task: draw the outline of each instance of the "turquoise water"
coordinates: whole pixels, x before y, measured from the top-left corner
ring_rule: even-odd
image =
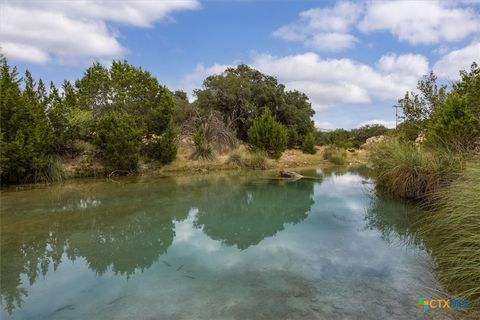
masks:
[[[432,261],[417,239],[413,222],[415,215],[414,209],[400,202],[379,198],[373,194],[373,181],[360,172],[323,172],[319,170],[307,170],[304,174],[322,176],[321,180],[301,180],[293,182],[268,178],[262,174],[223,174],[168,178],[126,178],[113,181],[99,180],[72,181],[63,185],[3,190],[1,196],[1,319],[409,319],[422,318],[425,314],[415,306],[418,300],[442,293],[432,273]]]

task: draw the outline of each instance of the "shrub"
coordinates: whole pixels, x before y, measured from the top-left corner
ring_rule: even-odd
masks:
[[[96,166],[95,163],[94,158],[90,155],[83,155],[77,165],[75,166],[74,171],[74,176],[77,177],[94,177],[99,175],[101,171],[101,169]]]
[[[415,141],[416,139],[422,131],[423,124],[413,123],[415,122],[412,122],[406,121],[398,125],[398,129],[399,137],[401,141]]]
[[[287,130],[288,136],[288,148],[293,148],[298,145],[299,141],[299,137],[297,128],[294,126],[289,126]]]
[[[384,126],[380,124],[370,124],[372,125],[367,124],[359,128],[351,130],[352,140],[353,140],[355,144],[359,146],[365,143],[367,139],[376,136],[384,135],[388,133],[389,129]]]
[[[338,154],[333,154],[328,160],[332,163],[336,165],[344,165],[346,162],[346,160],[342,155]]]
[[[302,152],[304,153],[315,154],[317,151],[316,146],[315,148],[316,138],[313,132],[311,132],[306,135],[302,145]]]
[[[473,149],[476,145],[480,136],[480,119],[473,114],[468,107],[467,100],[455,93],[451,93],[447,98],[443,105],[433,112],[432,117],[427,127],[427,143],[437,146],[441,146],[448,149],[462,152]]]
[[[231,126],[232,125],[226,125],[224,120],[220,112],[213,110],[206,112],[202,112],[199,110],[195,110],[188,120],[182,124],[182,133],[186,135],[195,135],[201,126],[202,129],[205,143],[211,144],[213,146],[218,150],[223,151],[234,149],[238,146],[238,141],[235,133]]]
[[[370,154],[370,159],[372,163],[376,180],[378,190],[389,193],[402,198],[419,200],[428,198],[442,186],[452,180],[461,168],[461,162],[459,158],[453,154],[437,150],[436,152],[424,148],[416,147],[413,143],[394,140],[390,140],[385,142],[379,143],[373,146]]]
[[[139,145],[140,136],[139,132],[136,128],[136,125],[133,117],[124,115],[123,117],[113,112],[100,117],[96,127],[95,142],[96,146],[100,149],[104,156],[106,161],[106,170],[110,172],[117,170],[133,171],[137,170],[140,150],[140,143]]]
[[[467,165],[465,170],[460,174],[459,178],[447,187],[435,194],[434,199],[438,204],[422,226],[422,233],[436,263],[437,274],[442,284],[456,296],[468,299],[472,308],[480,310],[480,185],[480,160]]]
[[[147,154],[150,158],[155,159],[159,161],[163,164],[167,164],[173,161],[176,157],[178,149],[176,142],[176,130],[173,119],[171,119],[168,124],[166,129],[164,133],[160,136],[153,135],[148,143],[147,148]]]
[[[334,144],[335,147],[345,149],[353,148],[357,148],[357,150],[360,146],[359,142],[354,140],[341,140],[339,141],[335,141]]]
[[[205,137],[205,133],[203,129],[203,127],[198,127],[195,134],[193,136],[193,141],[195,145],[195,149],[191,156],[191,159],[198,160],[208,160],[210,161],[214,159],[213,150],[212,146],[208,143],[206,141]]]
[[[332,163],[336,165],[344,165],[346,162],[346,154],[344,150],[340,150],[336,148],[331,146],[331,147],[326,148],[323,155],[324,160],[327,160]]]
[[[253,121],[253,123],[248,130],[248,140],[253,149],[265,151],[272,158],[278,159],[287,146],[288,138],[287,130],[284,126],[277,122],[268,108],[265,108],[261,116]]]
[[[263,170],[267,169],[267,154],[263,151],[254,151],[248,158],[245,162],[246,167],[256,170]]]
[[[226,162],[228,164],[237,166],[241,168],[245,167],[246,166],[241,154],[238,152],[233,152],[228,158]]]
[[[47,156],[46,160],[34,171],[33,176],[29,181],[38,182],[62,182],[65,178],[65,173],[62,164],[60,160],[57,156]]]

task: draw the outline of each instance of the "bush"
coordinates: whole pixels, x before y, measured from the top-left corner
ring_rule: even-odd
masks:
[[[346,162],[346,158],[339,154],[332,154],[334,155],[330,156],[328,160],[332,163],[336,165],[344,165]]]
[[[327,160],[332,163],[336,165],[344,165],[346,162],[346,154],[345,150],[340,150],[336,148],[331,146],[331,147],[326,148],[323,155],[324,160]]]
[[[294,126],[289,126],[287,130],[288,136],[288,148],[293,148],[299,144],[299,137],[297,128]]]
[[[212,146],[208,143],[206,141],[205,137],[205,133],[203,129],[203,127],[198,127],[194,135],[193,136],[193,141],[195,145],[195,150],[192,154],[190,158],[196,160],[208,160],[210,161],[214,159],[213,150]]]
[[[287,146],[288,138],[287,129],[282,125],[276,121],[269,109],[265,108],[261,116],[253,121],[253,123],[248,130],[248,140],[253,149],[265,151],[272,158],[278,159]]]
[[[365,143],[367,139],[376,136],[384,135],[388,133],[389,129],[384,126],[380,124],[374,124],[368,125],[368,124],[359,128],[351,130],[352,139],[354,142],[354,144],[359,146]]]
[[[469,109],[466,99],[455,93],[451,93],[447,98],[443,105],[433,112],[432,117],[427,127],[427,143],[437,146],[443,147],[447,149],[461,152],[474,149],[480,137],[480,119],[473,114]]]
[[[399,137],[401,141],[415,141],[416,139],[422,131],[423,124],[415,123],[407,121],[404,122],[400,124],[399,123],[398,129]]]
[[[238,152],[233,152],[228,158],[225,164],[234,165],[241,168],[242,168],[246,166],[241,154]]]
[[[96,127],[95,142],[96,145],[104,155],[106,162],[106,171],[111,172],[118,170],[133,171],[137,170],[140,151],[140,135],[138,131],[133,117],[124,115],[123,117],[113,112],[100,117]]]
[[[354,140],[338,140],[340,141],[335,141],[333,145],[338,148],[347,149],[356,148],[357,150],[360,146],[359,142]]]
[[[267,169],[267,154],[263,151],[254,151],[245,162],[245,166],[251,169],[258,170],[263,170]]]
[[[60,160],[57,156],[47,156],[47,157],[43,164],[39,166],[37,170],[35,170],[34,175],[31,181],[36,182],[62,182],[65,178],[65,173],[62,164]]]
[[[422,231],[427,247],[431,250],[432,256],[436,263],[437,273],[440,281],[451,293],[460,298],[469,300],[471,307],[475,309],[480,309],[480,199],[480,160],[476,162],[470,163],[457,179],[452,184],[435,194],[434,199],[438,205],[422,226]]]
[[[101,170],[100,168],[96,166],[94,159],[91,155],[83,155],[77,165],[75,166],[74,171],[74,176],[83,178],[88,177],[95,177],[101,174]]]
[[[176,142],[176,129],[172,118],[169,122],[165,131],[161,136],[152,135],[152,137],[148,143],[147,150],[147,154],[150,158],[155,159],[159,161],[163,164],[167,164],[173,161],[176,157],[178,149]]]
[[[385,142],[379,143],[373,146],[370,155],[378,190],[403,198],[417,200],[428,199],[433,193],[453,179],[461,168],[461,162],[459,158],[453,154],[439,151],[432,151],[425,148],[420,148],[409,142],[403,142],[396,140],[390,140]]]
[[[313,132],[311,132],[306,135],[302,145],[302,151],[303,153],[314,154],[318,151],[317,150],[315,146],[316,140],[316,138]]]

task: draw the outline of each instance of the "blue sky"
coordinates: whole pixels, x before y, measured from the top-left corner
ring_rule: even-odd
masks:
[[[202,80],[210,74],[222,72],[226,67],[241,63],[246,63],[268,74],[275,76],[290,89],[302,90],[309,96],[316,112],[314,119],[318,127],[325,129],[339,127],[352,128],[366,123],[377,122],[392,126],[395,118],[392,106],[406,90],[415,89],[416,81],[432,68],[444,83],[455,80],[459,69],[466,68],[474,61],[480,62],[480,5],[478,1],[393,1],[388,2],[306,1],[95,1],[20,1],[3,1],[0,6],[0,50],[21,70],[30,69],[34,76],[60,83],[65,79],[76,80],[91,62],[97,60],[107,64],[114,58],[126,59],[131,63],[148,70],[169,88],[190,91],[201,86]]]

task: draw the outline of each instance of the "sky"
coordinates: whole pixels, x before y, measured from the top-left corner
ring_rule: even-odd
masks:
[[[265,0],[223,1],[180,0],[170,1],[141,0],[133,1],[54,0],[46,1],[0,0],[0,52],[22,71],[29,69],[35,77],[60,84],[65,80],[77,80],[92,62],[98,61],[107,65],[114,59],[125,59],[130,63],[148,70],[163,84],[172,90],[183,89],[194,99],[193,89],[201,87],[204,79],[209,75],[222,73],[227,67],[245,63],[267,74],[274,76],[290,90],[298,90],[307,94],[315,111],[314,122],[320,129],[351,128],[378,122],[392,128],[395,124],[395,110],[392,106],[409,90],[414,90],[419,79],[431,70],[437,74],[441,82],[449,84],[458,79],[458,71],[469,67],[474,60],[480,63],[480,0],[408,1],[282,1]]]

